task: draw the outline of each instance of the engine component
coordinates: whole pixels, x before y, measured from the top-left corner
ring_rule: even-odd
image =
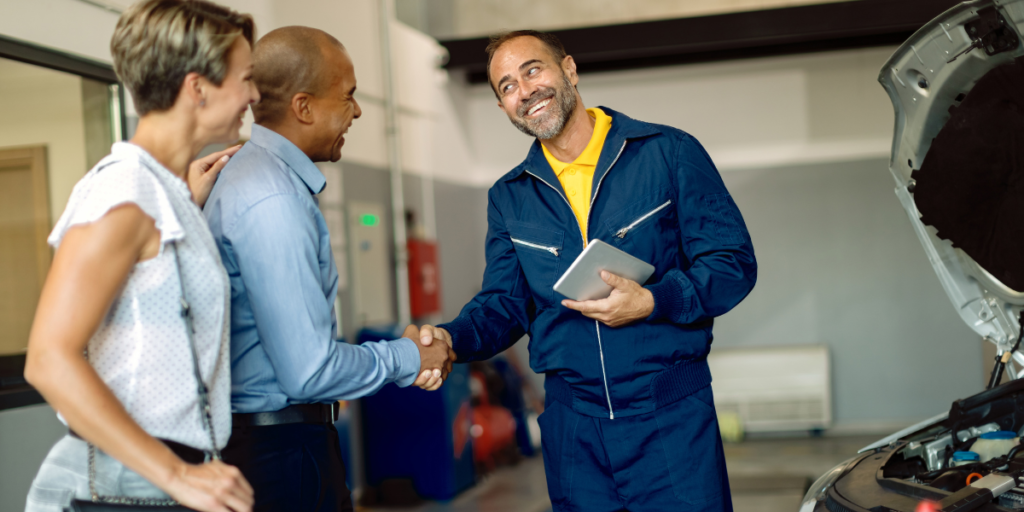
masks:
[[[976,463],[980,461],[980,457],[978,453],[971,451],[956,451],[952,456],[952,466],[961,466]]]
[[[992,501],[1016,486],[1016,480],[1011,476],[993,473],[974,482],[970,485],[942,500],[939,507],[942,512],[965,512],[979,508]]]
[[[995,431],[982,434],[978,440],[972,445],[972,450],[978,454],[981,462],[986,462],[995,458],[1008,454],[1011,449],[1018,444],[1019,440],[1016,436],[1016,433],[1011,431]]]
[[[994,422],[983,425],[969,428],[958,432],[957,435],[957,439],[961,442],[965,442],[970,439],[976,438],[985,433],[1001,430],[999,424]]]
[[[955,492],[960,490],[967,486],[966,480],[968,475],[965,471],[953,469],[945,472],[930,483],[930,486],[947,491]]]
[[[915,441],[909,443],[903,453],[904,458],[908,459],[919,456],[924,460],[928,470],[933,471],[944,469],[947,449],[952,446],[952,437],[949,433],[928,442],[919,442]]]
[[[1015,487],[999,497],[999,505],[1012,510],[1024,510],[1024,489],[1019,487]]]

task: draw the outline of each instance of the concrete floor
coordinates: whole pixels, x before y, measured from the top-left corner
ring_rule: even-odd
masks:
[[[881,437],[875,436],[808,438],[762,438],[724,445],[729,472],[735,512],[796,512],[807,485],[827,470],[856,454],[857,450]],[[473,488],[447,503],[432,502],[413,508],[359,508],[362,512],[548,512],[551,507],[548,500],[542,460],[540,456],[520,462],[517,466],[499,469]]]
[[[763,438],[725,445],[725,449],[735,512],[796,512],[805,492],[805,488],[823,473],[856,454],[857,450],[879,439],[885,435],[866,436],[807,438]]]

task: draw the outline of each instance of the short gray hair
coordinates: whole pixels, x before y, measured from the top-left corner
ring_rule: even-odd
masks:
[[[120,18],[111,41],[111,50],[115,71],[119,79],[129,91],[139,114],[144,115],[152,111],[164,111],[173,107],[185,77],[188,73],[195,72],[219,86],[223,81],[227,72],[229,51],[238,37],[244,37],[252,46],[255,28],[252,17],[204,0],[148,0],[133,4]]]

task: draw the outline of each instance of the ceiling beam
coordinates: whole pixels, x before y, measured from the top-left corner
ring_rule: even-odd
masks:
[[[707,16],[549,31],[559,37],[576,62],[580,73],[642,68],[678,64],[716,61],[900,44],[927,22],[959,2],[955,0],[856,0],[852,1]],[[462,69],[471,83],[485,83],[487,37],[440,41],[449,51],[448,69]]]
[[[86,58],[47,48],[6,37],[0,35],[0,58],[5,58],[73,74],[107,83],[117,83],[118,79],[111,65]]]

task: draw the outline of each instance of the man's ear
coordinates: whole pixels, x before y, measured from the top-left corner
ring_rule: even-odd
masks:
[[[300,92],[295,94],[291,100],[291,110],[296,119],[303,124],[312,124],[314,121],[314,116],[312,104],[312,96],[307,93]]]
[[[576,64],[572,56],[567,55],[561,63],[563,72],[568,78],[573,86],[577,85],[579,81]]]

